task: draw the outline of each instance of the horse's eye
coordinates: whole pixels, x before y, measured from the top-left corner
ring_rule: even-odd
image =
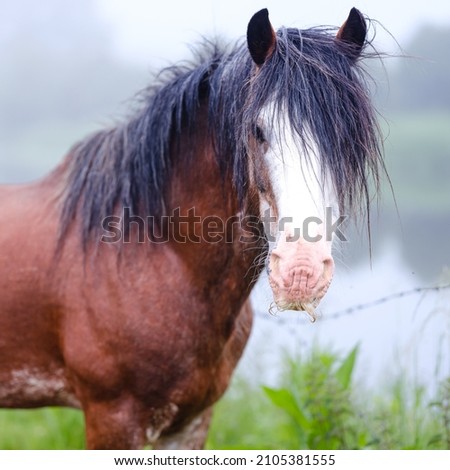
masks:
[[[256,125],[255,125],[253,130],[254,136],[258,142],[262,144],[266,142],[266,139],[263,131],[260,126]]]
[[[257,184],[257,188],[260,193],[265,193],[266,191],[265,185],[259,182]]]

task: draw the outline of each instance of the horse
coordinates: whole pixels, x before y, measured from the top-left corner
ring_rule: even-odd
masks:
[[[143,93],[141,105],[131,116],[110,128],[99,131],[73,146],[58,167],[37,182],[0,186],[0,212],[3,223],[0,233],[0,407],[9,408],[64,406],[80,408],[84,414],[88,449],[201,449],[205,443],[213,404],[223,395],[246,344],[253,324],[249,294],[260,273],[266,268],[276,310],[304,310],[313,316],[331,281],[334,267],[332,245],[337,233],[335,219],[368,204],[371,181],[378,182],[383,163],[380,133],[361,58],[369,57],[366,18],[354,7],[341,28],[273,29],[266,8],[256,13],[249,22],[246,39],[230,47],[206,40],[192,61],[167,68]]]

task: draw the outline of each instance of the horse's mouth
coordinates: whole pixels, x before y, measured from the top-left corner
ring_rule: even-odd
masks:
[[[320,302],[320,300],[316,298],[309,302],[303,301],[291,301],[281,300],[273,302],[269,310],[271,314],[276,314],[276,313],[288,310],[298,311],[302,311],[306,312],[312,322],[314,322],[317,320],[318,316],[316,309]]]

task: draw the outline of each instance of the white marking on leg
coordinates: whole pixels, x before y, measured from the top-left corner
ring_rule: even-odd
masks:
[[[159,409],[155,409],[152,414],[151,423],[150,421],[149,425],[146,430],[146,437],[149,444],[153,445],[159,438],[162,432],[171,425],[175,417],[178,412],[178,406],[173,403],[169,403],[169,404]]]

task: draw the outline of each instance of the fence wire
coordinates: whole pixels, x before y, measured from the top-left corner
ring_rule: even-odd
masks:
[[[418,287],[411,289],[398,292],[388,295],[379,298],[365,303],[359,303],[341,310],[338,310],[330,314],[320,315],[318,320],[323,321],[335,320],[342,317],[352,315],[364,310],[390,302],[394,300],[414,295],[422,294],[425,295],[431,292],[437,292],[445,290],[450,290],[450,284],[444,284],[442,285],[423,287]],[[290,318],[270,314],[261,310],[256,310],[255,315],[259,318],[270,321],[276,320],[276,324],[290,324],[302,322],[307,323],[311,321],[309,318],[303,317]]]

